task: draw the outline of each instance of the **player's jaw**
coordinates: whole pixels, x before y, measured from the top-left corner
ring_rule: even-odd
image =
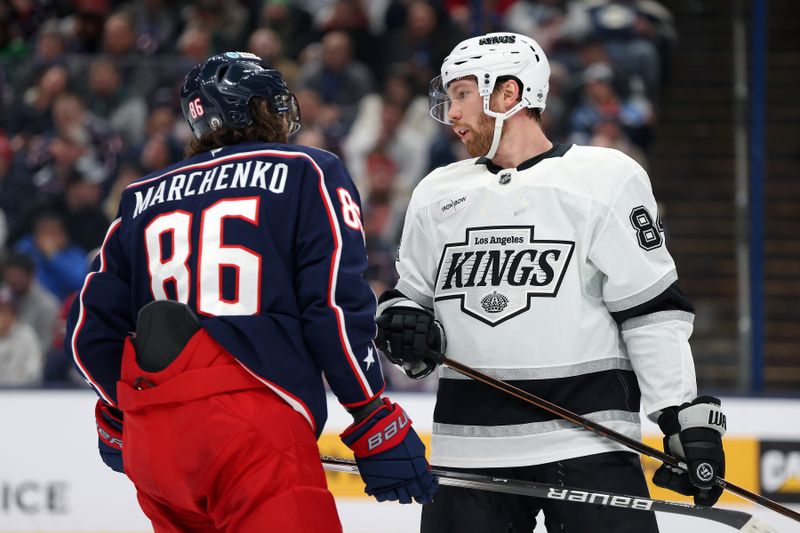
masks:
[[[453,125],[453,131],[465,145],[469,154],[473,157],[479,157],[486,154],[491,146],[495,119],[486,115],[481,113],[476,124],[470,124],[466,121],[459,121]]]

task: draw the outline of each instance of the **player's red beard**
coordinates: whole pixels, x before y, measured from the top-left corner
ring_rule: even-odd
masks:
[[[496,118],[488,116],[482,113],[475,127],[470,129],[472,135],[465,143],[468,153],[473,157],[480,157],[486,155],[491,147],[493,137]]]

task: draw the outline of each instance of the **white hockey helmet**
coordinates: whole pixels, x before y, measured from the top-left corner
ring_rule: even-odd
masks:
[[[538,108],[544,111],[549,87],[550,68],[547,58],[539,44],[532,38],[519,34],[507,32],[498,32],[471,38],[460,42],[445,59],[441,68],[441,75],[432,80],[429,90],[430,113],[433,118],[445,124],[452,124],[447,115],[450,107],[450,99],[447,93],[447,87],[454,80],[473,75],[477,80],[480,94],[484,99],[484,112],[491,116],[506,118],[523,108]],[[521,100],[518,105],[502,115],[489,110],[488,102],[498,77],[512,76],[518,79],[522,84]]]

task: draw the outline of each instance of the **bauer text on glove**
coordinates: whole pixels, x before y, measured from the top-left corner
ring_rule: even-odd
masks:
[[[425,447],[411,425],[411,420],[399,405],[392,403],[385,397],[376,408],[362,420],[355,422],[341,434],[342,441],[354,452],[356,462],[365,485],[365,492],[379,501],[398,501],[402,503],[411,503],[413,499],[420,503],[429,503],[437,487],[436,481],[430,471],[430,467],[425,457]]]

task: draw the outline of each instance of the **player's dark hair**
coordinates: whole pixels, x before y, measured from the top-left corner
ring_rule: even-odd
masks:
[[[253,120],[251,124],[243,128],[234,128],[223,126],[216,130],[205,133],[198,139],[193,139],[186,152],[187,158],[213,149],[249,141],[256,141],[272,143],[287,143],[289,134],[288,126],[283,116],[270,110],[266,100],[262,98],[252,98],[249,104]]]
[[[522,91],[524,87],[521,81],[516,76],[498,76],[494,87],[493,94],[499,94],[501,85],[507,81],[511,81],[512,80],[516,82],[520,91],[520,96],[517,100],[521,100]],[[524,108],[528,116],[534,119],[537,123],[541,124],[541,109],[537,108]]]

